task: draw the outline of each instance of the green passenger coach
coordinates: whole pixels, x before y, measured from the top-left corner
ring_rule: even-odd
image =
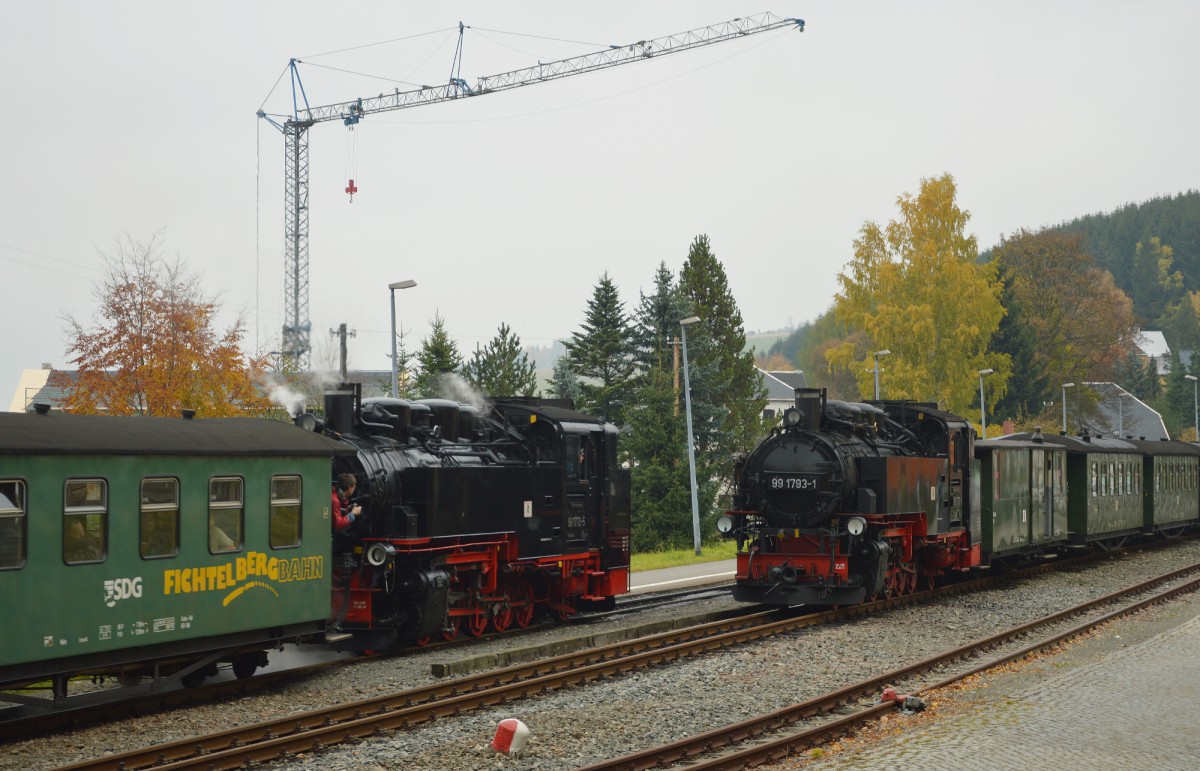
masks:
[[[1143,456],[1143,479],[1153,480],[1153,484],[1143,485],[1143,504],[1144,510],[1143,527],[1146,532],[1177,532],[1194,523],[1200,494],[1200,446],[1181,442],[1130,440]]]
[[[214,672],[217,662],[228,662],[241,677],[265,662],[265,649],[323,633],[329,612],[329,574],[331,567],[330,481],[333,456],[353,452],[347,445],[285,423],[256,419],[187,419],[0,413],[0,601],[10,614],[0,652],[0,689],[36,681],[52,681],[55,703],[65,700],[67,677],[81,673],[111,673],[128,682],[146,675],[196,681]]]
[[[1066,454],[1063,447],[1038,441],[980,440],[974,445],[979,467],[982,549],[986,561],[990,562],[1033,552],[1042,552],[1053,546],[1065,544],[1068,536],[1068,502],[1066,482]]]

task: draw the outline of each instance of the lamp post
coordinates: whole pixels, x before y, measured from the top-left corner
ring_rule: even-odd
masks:
[[[699,516],[692,415],[690,396],[690,382],[686,330],[687,326],[699,322],[700,318],[696,315],[680,320],[682,340],[685,404],[690,488],[695,555],[701,555],[701,540]]]
[[[877,402],[880,398],[879,364],[879,357],[892,354],[890,350],[884,349],[873,353],[874,363],[874,398]]]
[[[1069,383],[1064,383],[1062,386],[1062,430],[1065,436],[1067,430],[1067,414],[1066,391],[1067,388],[1076,386],[1073,382]]]
[[[994,373],[992,367],[978,371],[980,388],[981,414],[981,438],[986,439],[986,413],[984,389],[984,377]]]
[[[1193,382],[1194,390],[1194,424],[1196,435],[1196,441],[1200,443],[1200,408],[1198,408],[1199,403],[1197,397],[1197,391],[1198,379],[1195,375],[1188,374],[1183,377]]]
[[[412,280],[405,280],[389,284],[391,304],[391,394],[393,398],[398,398],[398,370],[396,336],[396,324],[395,291],[399,289],[404,289],[416,286],[416,282]]]

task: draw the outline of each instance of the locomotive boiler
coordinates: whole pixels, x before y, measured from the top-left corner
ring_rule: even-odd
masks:
[[[926,403],[891,401],[852,403],[829,400],[825,389],[797,389],[795,406],[785,411],[780,426],[736,465],[733,507],[717,523],[723,535],[738,541],[736,599],[777,604],[851,604],[873,597],[907,593],[941,573],[978,564],[978,506],[971,491],[973,430],[965,420]]]

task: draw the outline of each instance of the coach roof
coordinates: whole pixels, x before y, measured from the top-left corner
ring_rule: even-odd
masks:
[[[52,412],[48,414],[24,413],[0,413],[0,454],[49,455],[69,454],[283,456],[331,456],[355,452],[349,445],[280,421],[256,418],[187,419],[175,418],[80,415]]]

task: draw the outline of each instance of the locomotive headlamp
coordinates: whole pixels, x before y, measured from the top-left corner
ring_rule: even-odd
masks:
[[[866,525],[866,520],[862,517],[856,516],[849,519],[846,526],[850,535],[857,536],[864,532]]]
[[[727,515],[721,515],[716,522],[717,531],[723,534],[726,534],[732,531],[734,524],[732,518]]]
[[[384,565],[394,558],[395,554],[395,549],[391,544],[385,543],[373,543],[367,550],[365,556],[367,562],[373,566],[378,567]]]
[[[789,408],[784,411],[782,421],[785,427],[792,427],[798,425],[801,421],[801,415],[800,411],[794,408]]]

